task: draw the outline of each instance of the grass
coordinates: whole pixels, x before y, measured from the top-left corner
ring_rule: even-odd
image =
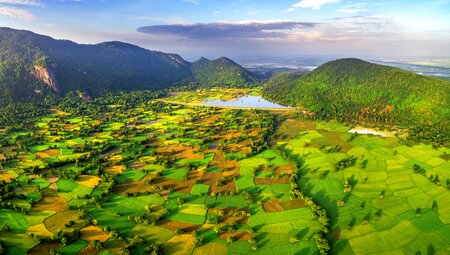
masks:
[[[360,254],[366,252],[374,251],[381,252],[388,252],[391,250],[399,249],[403,247],[411,242],[415,240],[420,236],[420,232],[413,227],[410,222],[402,222],[389,229],[378,232],[371,233],[361,236],[350,239],[349,241],[353,248],[356,254]],[[377,240],[376,243],[371,240]],[[389,236],[389,239],[384,237]]]
[[[0,209],[0,226],[2,226],[7,225],[10,229],[11,232],[16,233],[23,233],[29,225],[27,221],[25,216],[23,214],[16,212],[12,210],[4,209]]]
[[[74,221],[79,217],[80,213],[79,211],[73,210],[70,210],[55,214],[49,217],[44,220],[45,225],[49,231],[54,233],[55,232],[63,228],[65,224],[71,220]]]
[[[42,189],[43,189],[49,186],[49,184],[45,179],[41,178],[36,178],[30,181],[30,185],[37,186],[38,186]]]
[[[438,230],[437,231],[438,234],[445,240],[449,243],[450,243],[450,225],[446,224],[448,225],[443,226]]]
[[[130,233],[130,235],[138,235],[142,237],[146,242],[151,243],[157,243],[161,244],[165,243],[172,238],[175,234],[174,232],[165,228],[157,226],[151,226],[140,224],[139,223]]]
[[[93,189],[90,188],[83,185],[78,185],[76,188],[69,192],[68,192],[71,196],[73,198],[77,198],[77,197],[81,198],[86,196],[90,194],[91,193]]]
[[[88,211],[94,218],[98,222],[98,226],[104,227],[108,227],[112,230],[114,230],[122,234],[126,234],[130,232],[136,225],[136,224],[129,220],[128,220],[126,216],[117,216],[116,213],[109,210],[88,209]]]
[[[74,255],[79,254],[86,246],[87,248],[88,243],[87,241],[80,239],[70,244],[65,246],[58,251],[60,253],[64,255]]]
[[[169,220],[175,221],[188,223],[193,224],[202,224],[205,222],[206,216],[204,215],[191,214],[181,213],[170,213],[172,214],[168,214],[165,218]]]
[[[263,158],[257,157],[254,157],[245,159],[239,161],[240,167],[240,172],[241,176],[253,176],[258,168],[258,167],[267,165],[267,160]]]
[[[75,182],[75,181],[67,179],[59,179],[56,183],[60,192],[70,192],[72,191],[80,185]]]
[[[30,211],[25,217],[29,225],[36,225],[41,223],[47,218],[56,213],[52,211]]]
[[[34,153],[39,152],[41,152],[49,149],[49,145],[43,144],[45,145],[38,145],[32,146],[29,148],[30,152]]]
[[[194,247],[193,246],[193,239],[192,235],[188,234],[183,234],[179,235],[176,235],[163,245],[163,250],[168,254],[180,255],[185,254],[190,254],[192,251]]]
[[[116,177],[115,178],[116,182],[119,183],[123,183],[129,180],[134,181],[138,181],[142,179],[146,174],[145,172],[132,170],[129,170],[125,171]]]
[[[186,168],[180,168],[176,169],[168,168],[169,169],[165,169],[162,173],[162,176],[166,178],[171,178],[180,180],[184,180],[184,178],[186,175],[188,171],[188,169]]]
[[[287,161],[288,160],[283,159],[279,154],[272,150],[266,150],[255,156],[258,157],[263,158],[267,160],[268,162],[268,166],[271,167],[277,167],[291,164]]]
[[[236,181],[236,189],[240,191],[248,191],[249,189],[253,189],[255,186],[254,182],[254,178],[250,176],[240,176]]]
[[[149,195],[142,196],[136,197],[125,197],[114,195],[108,202],[104,204],[104,207],[113,212],[117,212],[123,215],[129,215],[138,216],[144,212],[144,206],[154,204],[161,205],[164,203],[164,199],[155,195],[154,193]]]
[[[133,228],[135,224],[128,220],[124,220],[129,216],[141,216],[145,210],[145,206],[153,204],[163,204],[164,200],[160,198],[155,195],[149,195],[137,197],[122,197],[115,194],[108,203],[104,203],[103,208],[98,209],[96,208],[92,208],[88,211],[93,214],[94,218],[98,220],[99,225],[104,226],[109,226],[113,229],[115,229],[123,233],[129,231]],[[115,215],[119,213],[119,216]]]
[[[32,238],[28,235],[24,233],[19,233],[21,234],[15,233],[2,231],[1,233],[0,231],[0,240],[7,248],[7,253],[5,254],[27,254],[28,249],[29,250],[36,245],[37,245],[37,242]]]
[[[192,187],[191,194],[200,195],[204,195],[208,194],[210,187],[210,185],[200,184],[196,184]]]
[[[227,247],[224,245],[219,244],[215,243],[208,243],[199,247],[194,250],[193,255],[210,255],[208,254],[222,255],[226,253],[227,251]]]
[[[252,227],[263,226],[263,225],[280,223],[288,221],[303,219],[307,219],[311,217],[311,213],[309,208],[300,208],[278,212],[267,213],[255,214],[251,216],[247,224]]]
[[[180,213],[189,214],[200,215],[205,216],[206,214],[206,209],[203,205],[195,204],[188,204],[186,203],[179,206],[179,211]]]
[[[342,229],[341,239],[349,241],[339,249],[353,250],[356,254],[367,252],[400,252],[407,247],[409,240],[413,240],[421,235],[431,235],[444,225],[447,205],[442,198],[450,199],[449,191],[441,189],[438,193],[436,185],[420,174],[415,174],[413,170],[414,164],[418,164],[431,173],[434,171],[433,165],[441,166],[444,162],[435,158],[441,153],[429,146],[418,145],[411,147],[401,146],[395,138],[385,138],[361,135],[354,138],[351,142],[334,140],[337,143],[353,146],[346,154],[339,152],[325,153],[317,149],[307,147],[320,146],[317,142],[332,141],[321,139],[321,136],[328,136],[327,132],[345,132],[344,128],[333,124],[318,123],[318,127],[329,131],[322,131],[318,133],[314,131],[307,131],[301,136],[288,141],[284,146],[288,153],[302,157],[305,166],[302,172],[305,178],[300,180],[299,185],[304,187],[318,203],[326,208],[333,227]],[[333,167],[336,162],[347,155],[354,155],[358,157],[355,166],[336,172]],[[343,182],[348,178],[352,183],[352,190],[350,194],[343,193]],[[438,204],[442,203],[445,208],[440,208],[436,211],[431,211],[431,202],[437,198],[433,194],[438,194]],[[377,209],[381,209],[381,217],[378,221],[373,219]],[[437,250],[444,248],[442,242],[437,241],[435,246]],[[345,200],[345,205],[341,207],[335,206],[339,200]],[[422,208],[420,217],[416,216],[415,208]],[[380,239],[389,240],[380,245],[378,241],[371,241]],[[353,230],[346,230],[348,224],[354,224]],[[365,168],[361,167],[363,159],[368,160]],[[367,216],[369,223],[362,223]],[[340,139],[347,138],[343,134]],[[400,241],[396,237],[405,239]],[[385,194],[380,198],[380,194]]]
[[[215,202],[214,207],[223,208],[247,208],[248,206],[248,204],[244,197],[240,195],[235,195],[237,196],[222,196],[216,197],[216,201]]]
[[[421,215],[412,219],[411,221],[414,225],[416,228],[422,232],[429,232],[435,230],[436,230],[443,226],[443,224],[439,218],[439,215],[434,211],[427,209],[429,210],[423,210],[421,211]]]

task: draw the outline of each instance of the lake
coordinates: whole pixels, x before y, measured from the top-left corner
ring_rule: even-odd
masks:
[[[288,107],[271,102],[264,99],[262,97],[258,96],[246,95],[248,96],[244,96],[228,101],[219,100],[215,99],[216,100],[207,99],[202,103],[207,106],[228,107],[232,107],[253,108],[264,108],[271,109],[275,108],[280,109],[288,109],[293,107]]]

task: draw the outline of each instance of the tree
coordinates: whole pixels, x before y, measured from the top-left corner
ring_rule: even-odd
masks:
[[[437,201],[433,201],[432,206],[432,210],[437,210],[438,206]]]
[[[416,215],[417,216],[421,216],[421,208],[419,207],[415,209],[417,210],[415,211]]]
[[[300,241],[296,236],[290,236],[290,243],[296,243]]]
[[[203,239],[197,236],[194,236],[194,240],[193,241],[194,247],[198,247],[202,245],[203,245]]]
[[[328,254],[328,252],[330,249],[330,247],[327,239],[325,239],[322,235],[318,234],[317,233],[314,237],[316,242],[317,247],[318,247],[321,254],[324,255]]]

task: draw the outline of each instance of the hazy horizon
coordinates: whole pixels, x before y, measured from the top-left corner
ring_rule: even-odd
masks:
[[[283,0],[275,2],[267,0],[234,0],[230,1],[182,0],[171,1],[159,0],[151,1],[137,0],[133,1],[99,0],[0,0],[0,25],[17,29],[24,29],[62,39],[71,40],[78,43],[99,43],[105,41],[121,41],[135,44],[148,49],[176,53],[189,60],[197,59],[202,56],[213,58],[221,56],[237,57],[253,57],[326,56],[394,59],[403,58],[450,58],[450,0],[381,1],[319,0]]]

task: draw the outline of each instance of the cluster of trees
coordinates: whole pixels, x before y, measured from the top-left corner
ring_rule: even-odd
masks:
[[[22,182],[15,179],[8,183],[7,184],[4,180],[0,181],[0,208],[9,209],[24,214],[28,214],[30,210],[31,209],[23,206],[24,205],[21,206],[15,203],[11,202],[11,200],[16,198],[20,199],[24,199],[26,198],[24,194],[19,194],[15,192],[14,191],[14,190],[22,187],[25,183]]]
[[[430,174],[429,176],[429,180],[440,186],[443,186],[447,188],[448,189],[450,189],[450,179],[447,179],[445,183],[440,179],[439,175],[435,174],[436,175]],[[414,172],[420,174],[421,174],[424,176],[426,176],[427,172],[426,171],[423,167],[418,164],[414,164],[413,167]]]
[[[307,194],[305,194],[306,190],[301,190],[302,186],[298,184],[301,173],[303,165],[303,160],[292,153],[292,151],[288,149],[284,146],[278,146],[273,149],[280,154],[291,163],[294,167],[295,173],[290,176],[290,193],[293,199],[303,199],[305,202],[311,209],[313,213],[313,217],[317,219],[322,226],[322,231],[314,236],[318,248],[321,254],[327,254],[331,248],[329,242],[326,237],[329,232],[329,219],[326,210],[316,203],[311,196],[307,196]],[[295,242],[296,238],[291,240]]]
[[[450,116],[443,116],[443,118],[431,124],[415,125],[411,125],[409,128],[409,137],[412,141],[419,142],[424,142],[432,144],[434,147],[445,146],[450,146],[450,124],[449,122]]]
[[[325,145],[321,145],[319,149],[323,152],[327,154],[332,153],[336,153],[340,152],[341,148],[341,146],[340,145],[330,146]]]
[[[48,109],[44,107],[31,103],[10,102],[2,105],[0,103],[0,128],[10,126],[14,127],[15,129],[19,129],[23,128],[28,127],[34,122],[35,118],[49,113]]]
[[[75,92],[70,92],[63,97],[47,97],[46,102],[25,103],[18,101],[0,102],[0,128],[11,127],[18,130],[26,128],[33,129],[32,125],[36,118],[50,113],[49,109],[55,108],[67,113],[84,116],[102,117],[107,112],[113,111],[108,105],[117,104],[121,106],[114,111],[124,112],[132,108],[147,102],[153,99],[165,96],[167,92],[163,90],[156,91],[148,90],[140,90],[127,93],[123,92],[115,93],[109,93],[97,98],[90,100],[83,99]],[[155,103],[154,108],[163,108],[157,103]]]
[[[357,160],[357,157],[353,156],[351,156],[346,158],[345,158],[339,161],[335,164],[335,167],[336,171],[339,171],[344,169],[350,167],[354,166]]]
[[[230,223],[226,224],[222,224],[216,225],[213,229],[214,232],[218,234],[226,232],[230,232],[229,233],[236,231],[237,226],[237,222],[235,221],[231,221]]]

